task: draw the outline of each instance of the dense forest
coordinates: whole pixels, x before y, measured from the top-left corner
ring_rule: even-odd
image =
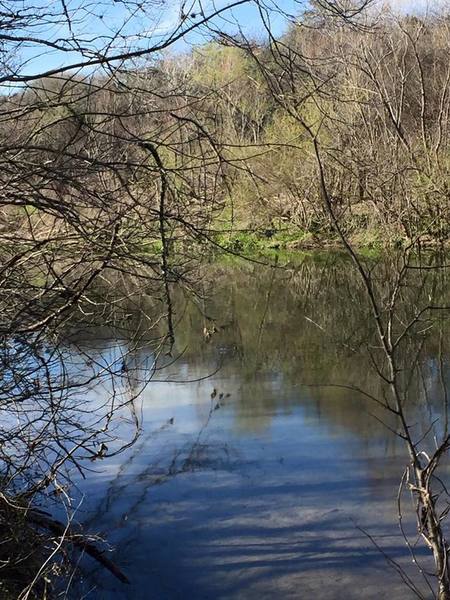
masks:
[[[19,186],[16,203],[25,207],[27,217],[37,210],[33,218],[67,216],[85,220],[89,211],[105,211],[105,203],[122,213],[120,228],[122,238],[146,253],[184,241],[211,242],[228,249],[257,251],[265,247],[322,247],[336,238],[322,203],[314,144],[318,145],[331,199],[340,222],[356,245],[380,247],[419,239],[424,244],[447,243],[449,216],[448,168],[449,120],[449,23],[447,17],[395,17],[387,12],[370,25],[337,22],[334,17],[318,10],[308,13],[279,39],[261,43],[224,36],[182,54],[170,54],[134,69],[122,68],[105,75],[55,75],[30,83],[25,91],[3,99],[4,161],[14,162],[14,179],[9,181],[10,165],[3,171],[9,185]],[[163,242],[157,216],[160,192],[153,183],[163,171],[165,183],[165,233]],[[21,211],[10,216],[21,228]],[[19,151],[29,147],[26,158]]]
[[[76,26],[92,19],[92,7],[71,11],[27,4],[18,10],[8,1],[0,15],[0,256],[0,411],[0,527],[5,541],[0,550],[0,596],[20,599],[52,597],[54,580],[73,569],[63,550],[68,544],[89,554],[122,581],[127,579],[85,534],[39,509],[58,502],[70,507],[71,469],[84,474],[84,463],[115,456],[139,437],[141,425],[136,411],[133,434],[125,441],[114,432],[115,414],[136,401],[159,367],[158,359],[176,358],[176,324],[180,315],[180,296],[198,308],[208,280],[202,265],[221,256],[238,255],[279,268],[276,251],[339,248],[345,252],[359,282],[342,293],[363,306],[374,338],[360,342],[377,383],[366,394],[400,424],[393,432],[406,444],[411,469],[401,483],[416,497],[418,528],[434,558],[437,595],[442,600],[450,598],[447,546],[442,523],[449,507],[438,511],[442,491],[432,487],[434,474],[450,445],[447,426],[440,431],[434,452],[425,454],[426,438],[414,439],[404,402],[426,346],[423,334],[448,313],[442,280],[450,231],[450,16],[447,12],[401,15],[368,0],[357,2],[319,0],[297,5],[295,14],[254,1],[261,27],[260,36],[218,22],[230,6],[184,15],[160,41],[145,32],[132,35],[119,28],[97,38],[76,33]],[[99,359],[85,355],[83,365],[73,363],[73,331],[94,329],[99,323],[131,337],[125,355]],[[133,384],[125,389],[112,383],[109,399],[94,409],[81,391],[101,382],[133,376],[126,360],[144,340],[152,345],[155,365],[144,376],[137,367]],[[39,65],[42,48],[73,58],[58,67]],[[283,33],[275,35],[270,24],[270,13],[284,14]],[[202,318],[205,339],[217,332],[208,314]],[[175,43],[198,30],[194,46],[178,48]],[[395,252],[387,261],[372,263],[367,254]],[[432,249],[423,270],[419,260],[423,249]],[[125,4],[130,15],[142,9]],[[105,16],[100,8],[95,15],[102,23]]]

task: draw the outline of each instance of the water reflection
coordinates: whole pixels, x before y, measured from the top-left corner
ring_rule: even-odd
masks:
[[[282,271],[251,265],[210,266],[204,273],[204,294],[194,301],[181,295],[177,300],[177,361],[165,357],[166,368],[157,371],[151,384],[142,391],[141,437],[135,445],[122,455],[95,464],[95,471],[79,488],[86,496],[78,515],[89,527],[106,532],[116,548],[115,558],[133,582],[127,589],[93,565],[85,564],[86,590],[95,583],[92,599],[152,598],[163,599],[244,598],[408,598],[411,594],[364,532],[368,532],[389,556],[411,572],[411,566],[402,538],[398,535],[394,502],[404,462],[403,445],[377,419],[386,418],[374,404],[351,386],[382,397],[384,385],[374,373],[372,361],[377,352],[373,330],[359,282],[343,258],[330,257],[326,262],[305,262]],[[424,431],[444,411],[450,375],[447,322],[443,314],[427,339],[420,338],[423,349],[416,374],[406,376],[408,354],[404,346],[405,384],[413,426]],[[426,294],[429,285],[441,299],[448,294],[448,282],[429,280],[420,288],[405,289],[404,304],[399,307],[399,321],[408,319],[412,294]],[[134,364],[154,368],[153,349],[142,345],[126,355]],[[389,283],[389,264],[381,264],[373,275],[379,279],[379,294]],[[117,341],[110,340],[111,348],[117,348]],[[413,346],[415,339],[404,341]],[[83,343],[95,345],[95,339]]]

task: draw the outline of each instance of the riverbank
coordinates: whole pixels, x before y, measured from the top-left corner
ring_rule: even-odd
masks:
[[[257,230],[245,229],[235,230],[215,236],[214,240],[219,250],[233,254],[237,253],[247,256],[276,254],[280,252],[294,253],[301,252],[315,252],[338,251],[342,250],[342,242],[336,234],[329,232],[322,232],[314,233],[293,228],[275,229],[271,228]],[[429,250],[443,250],[448,251],[450,247],[450,239],[442,240],[426,235],[421,236],[419,240],[412,240],[404,236],[390,236],[385,233],[366,231],[361,230],[349,236],[348,240],[359,254],[375,258],[385,252],[406,248],[414,244],[418,249]]]

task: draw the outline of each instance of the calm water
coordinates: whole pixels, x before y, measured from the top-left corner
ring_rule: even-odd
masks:
[[[204,275],[204,298],[177,301],[176,361],[159,371],[134,405],[142,427],[142,435],[133,447],[116,457],[92,463],[92,473],[79,483],[81,504],[76,517],[92,530],[106,534],[115,550],[111,556],[132,581],[127,587],[87,559],[83,563],[83,594],[96,600],[148,599],[169,600],[293,598],[306,599],[414,598],[374,542],[414,577],[415,570],[397,526],[396,494],[406,459],[401,442],[375,419],[384,416],[352,389],[319,386],[325,384],[357,385],[378,394],[381,386],[368,357],[367,347],[375,352],[371,322],[358,281],[347,262],[330,256],[326,261],[302,263],[281,271],[250,264],[212,267]],[[443,382],[449,383],[447,324],[443,319],[425,343],[419,376],[410,382],[410,415],[418,431],[443,412]],[[89,353],[120,353],[127,342],[107,333],[84,342]],[[126,360],[143,368],[154,360],[150,345],[141,344]],[[379,268],[380,289],[389,283],[389,266]],[[123,414],[120,429],[125,440],[132,410]],[[400,317],[406,319],[412,303],[406,294]],[[446,281],[439,281],[439,295],[446,296]],[[92,392],[94,403],[103,392],[98,390]]]

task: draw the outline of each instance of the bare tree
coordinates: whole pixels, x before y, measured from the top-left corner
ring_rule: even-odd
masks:
[[[61,555],[66,542],[82,548],[124,581],[121,571],[75,530],[70,513],[67,524],[60,524],[37,509],[37,504],[59,501],[71,508],[71,471],[83,472],[87,461],[99,460],[123,450],[137,438],[141,427],[134,403],[153,375],[161,353],[171,353],[174,339],[173,285],[195,292],[196,270],[209,234],[210,220],[222,207],[227,190],[224,180],[224,159],[221,146],[197,116],[205,94],[195,94],[188,81],[161,52],[246,0],[239,0],[208,12],[174,15],[169,3],[120,3],[120,9],[96,4],[4,4],[0,18],[0,82],[3,94],[0,101],[0,242],[2,258],[0,273],[0,420],[0,502],[4,534],[11,542],[3,546],[1,576],[6,594],[42,598],[56,555]],[[119,341],[117,354],[93,355],[77,342],[79,332],[100,324],[127,332],[128,346]],[[136,351],[143,342],[153,344],[153,363],[145,366],[135,361]],[[121,418],[131,422],[126,441],[115,433]],[[86,395],[86,391],[102,389],[97,406]],[[51,536],[57,539],[57,550],[51,547]],[[24,550],[21,540],[31,540]],[[148,300],[142,309],[142,295]]]
[[[289,145],[315,161],[316,202],[349,256],[362,282],[375,331],[375,339],[366,347],[373,365],[373,374],[382,382],[383,394],[375,396],[368,390],[358,390],[385,412],[384,423],[405,445],[410,460],[401,479],[398,499],[399,521],[407,545],[433,596],[442,600],[450,598],[450,586],[446,519],[449,503],[443,464],[447,460],[450,441],[447,419],[447,394],[445,390],[441,417],[431,416],[427,431],[419,431],[410,412],[411,381],[421,377],[423,351],[427,333],[449,315],[450,306],[438,302],[426,284],[431,270],[434,274],[449,267],[444,254],[436,254],[424,267],[420,260],[420,249],[433,228],[448,221],[448,193],[441,152],[448,144],[447,114],[448,100],[447,20],[433,21],[433,33],[428,32],[427,22],[414,18],[358,12],[354,3],[350,14],[334,14],[336,6],[318,2],[318,10],[299,20],[289,36],[277,40],[271,33],[269,16],[261,6],[262,19],[267,25],[270,59],[263,57],[264,50],[245,40],[234,40],[257,64],[280,111],[298,125],[302,139]],[[376,285],[377,269],[360,256],[353,243],[350,216],[369,197],[376,210],[400,220],[407,231],[409,242],[395,253],[389,285],[382,290]],[[403,496],[406,488],[414,498],[417,532],[431,552],[435,569],[432,575],[419,563],[414,550],[416,542],[409,539],[404,529]],[[434,45],[436,52],[426,50],[432,35],[447,41]],[[399,317],[399,304],[410,306],[410,315]],[[413,592],[423,598],[422,592],[412,585]],[[380,224],[388,227],[390,219],[383,219]]]
[[[198,295],[199,264],[208,246],[219,247],[220,228],[234,226],[236,200],[255,194],[250,210],[253,224],[266,212],[310,229],[326,229],[341,241],[362,281],[376,334],[376,345],[367,347],[384,395],[370,398],[396,422],[389,426],[405,443],[410,459],[400,486],[399,505],[406,485],[415,499],[418,532],[432,550],[437,584],[427,580],[440,599],[449,598],[448,549],[445,536],[446,490],[438,473],[450,442],[447,425],[431,422],[429,431],[417,433],[408,412],[409,380],[420,376],[424,331],[448,313],[448,307],[438,304],[423,283],[429,272],[437,273],[448,265],[439,256],[420,269],[415,257],[427,239],[443,241],[448,235],[449,60],[448,19],[433,16],[428,21],[369,11],[370,0],[316,0],[306,9],[298,2],[299,16],[285,14],[289,30],[275,38],[271,25],[272,11],[283,12],[275,3],[252,1],[265,31],[265,41],[246,40],[244,28],[220,20],[251,0],[234,0],[218,8],[181,3],[177,15],[168,2],[122,3],[115,10],[102,4],[4,4],[0,17],[0,253],[0,370],[0,501],[7,544],[1,557],[5,582],[20,564],[23,580],[11,582],[10,595],[24,587],[22,598],[41,597],[55,557],[67,541],[85,549],[123,580],[121,572],[75,529],[71,514],[63,525],[37,509],[38,502],[64,501],[69,507],[71,470],[83,472],[85,464],[121,451],[136,438],[141,427],[134,404],[158,367],[159,356],[173,354],[176,316],[174,286]],[[408,241],[393,261],[391,285],[381,291],[373,284],[376,273],[355,251],[355,230],[364,229],[370,221],[396,243],[399,230]],[[118,341],[117,353],[91,354],[77,340],[77,333],[100,324],[127,332],[127,344]],[[217,42],[187,57],[165,52],[197,31]],[[142,366],[136,357],[141,344],[152,342],[152,364]],[[115,432],[120,416],[132,424],[124,443]],[[104,389],[97,406],[87,399],[86,390]],[[398,315],[399,298],[410,304],[410,315]],[[49,533],[57,539],[57,553],[49,544]],[[21,548],[28,532],[32,545]]]

